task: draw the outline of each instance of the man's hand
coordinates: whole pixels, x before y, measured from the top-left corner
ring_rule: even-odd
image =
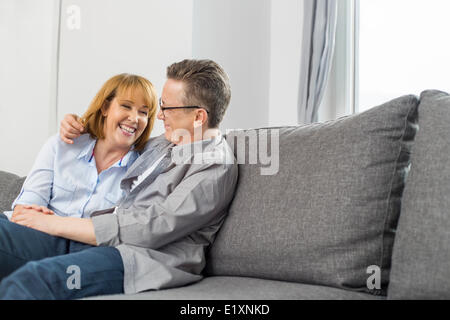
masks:
[[[60,218],[52,214],[48,214],[41,211],[39,211],[28,206],[28,208],[22,207],[20,211],[15,212],[11,218],[11,222],[17,223],[17,224],[31,228],[50,234],[54,234],[54,225],[58,221],[54,220]]]
[[[77,115],[73,114],[66,114],[61,122],[60,127],[60,136],[62,140],[66,143],[71,144],[73,144],[73,139],[77,138],[78,137],[83,133],[84,133],[84,129],[83,125],[79,122],[79,118]]]

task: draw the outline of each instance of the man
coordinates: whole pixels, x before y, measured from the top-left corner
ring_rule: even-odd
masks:
[[[0,299],[61,299],[78,298],[95,295],[124,293],[130,294],[152,289],[161,289],[184,285],[200,280],[205,263],[205,248],[211,244],[223,221],[237,181],[237,168],[233,154],[218,130],[218,125],[222,119],[231,97],[228,77],[219,65],[209,60],[184,60],[167,67],[167,78],[162,93],[158,118],[164,122],[165,134],[149,141],[144,152],[129,169],[121,184],[126,193],[126,197],[117,208],[95,213],[88,219],[54,217],[47,211],[38,207],[32,207],[14,218],[15,224],[0,218],[0,280]],[[76,121],[67,115],[61,126],[61,134],[66,141],[79,136]]]

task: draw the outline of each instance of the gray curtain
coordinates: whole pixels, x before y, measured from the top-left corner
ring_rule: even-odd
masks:
[[[304,24],[302,50],[299,98],[298,109],[298,120],[299,124],[306,124],[313,123],[318,121],[318,111],[326,86],[331,67],[332,60],[335,44],[335,39],[337,16],[337,0],[304,0]]]

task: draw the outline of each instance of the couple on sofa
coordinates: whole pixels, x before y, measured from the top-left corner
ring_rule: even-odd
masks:
[[[51,137],[42,149],[16,200],[10,218],[0,213],[0,299],[75,299],[89,296],[124,293],[129,294],[148,290],[181,286],[200,280],[205,263],[205,250],[212,242],[224,219],[236,185],[238,172],[233,153],[218,128],[231,98],[229,81],[225,72],[218,64],[210,60],[184,60],[167,67],[167,78],[159,102],[160,108],[157,113],[157,96],[151,82],[139,76],[122,74],[109,79],[103,86],[79,121],[74,115],[67,115],[62,122],[59,136]],[[149,139],[156,115],[164,124],[165,134]],[[174,154],[178,154],[178,160],[174,162]]]

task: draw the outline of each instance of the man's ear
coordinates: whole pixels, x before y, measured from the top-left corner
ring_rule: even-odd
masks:
[[[203,109],[198,109],[196,115],[195,122],[195,126],[200,126],[200,125],[204,127],[207,125],[208,119],[208,113]]]

